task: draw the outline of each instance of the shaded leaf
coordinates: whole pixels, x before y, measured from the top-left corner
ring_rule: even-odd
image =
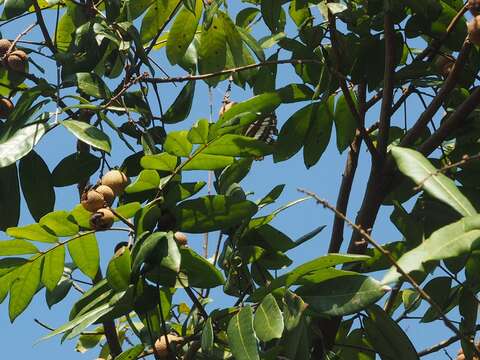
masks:
[[[39,221],[41,217],[50,212],[53,211],[55,203],[55,195],[52,176],[46,164],[40,156],[34,151],[32,151],[19,161],[19,174],[22,191],[30,212],[35,220]]]

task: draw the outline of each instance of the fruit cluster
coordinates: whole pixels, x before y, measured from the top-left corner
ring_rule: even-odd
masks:
[[[7,39],[0,39],[0,57],[4,65],[9,69],[18,72],[26,72],[26,68],[28,63],[28,55],[22,50],[16,49],[14,45]]]
[[[0,39],[0,58],[2,65],[8,69],[17,72],[25,73],[27,69],[28,59],[28,55],[22,50],[17,49],[8,39]],[[14,108],[14,106],[11,100],[4,97],[0,97],[0,118],[7,118]]]
[[[121,195],[129,182],[128,178],[124,173],[119,170],[111,170],[104,175],[98,185],[86,191],[82,194],[81,201],[82,206],[89,212],[93,213],[90,218],[90,224],[93,229],[98,230],[104,230],[109,229],[113,224],[115,215],[110,208],[116,196]]]

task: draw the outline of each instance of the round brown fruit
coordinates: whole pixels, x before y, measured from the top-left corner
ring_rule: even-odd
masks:
[[[90,212],[95,212],[105,207],[105,200],[102,194],[93,189],[83,193],[81,199],[81,203],[85,210],[86,210]]]
[[[157,355],[158,356],[163,359],[168,357],[169,353],[165,336],[161,336],[154,344]],[[178,336],[174,334],[167,334],[168,342],[170,344],[170,348],[173,349],[182,341],[183,341],[183,338]]]
[[[115,194],[112,189],[108,186],[104,185],[99,185],[99,186],[95,188],[95,190],[96,192],[101,194],[102,195],[105,202],[108,206],[111,206],[115,198]]]
[[[101,180],[101,184],[110,187],[117,196],[122,194],[125,188],[129,183],[129,179],[124,173],[119,170],[111,170],[103,176]]]
[[[186,235],[184,233],[180,232],[175,232],[174,237],[175,240],[179,246],[184,246],[188,245],[188,239]]]
[[[17,50],[12,52],[7,56],[7,64],[9,68],[15,71],[20,72],[25,72],[28,59],[28,55],[23,51],[21,50]]]
[[[235,105],[238,103],[231,101],[227,102],[224,102],[222,106],[219,113],[219,116],[222,116]]]
[[[480,45],[480,15],[476,16],[471,20],[467,23],[467,27],[469,35],[469,38],[472,43],[476,45]]]
[[[14,106],[12,102],[7,98],[0,98],[0,118],[7,118],[8,116],[14,108]]]
[[[480,0],[469,0],[468,3],[468,7],[471,13],[475,16],[480,15]]]
[[[2,58],[6,55],[12,44],[8,39],[0,39],[0,57],[2,57]]]
[[[114,215],[109,209],[103,208],[101,209],[100,209],[96,212],[90,217],[90,224],[93,229],[98,230],[104,230],[109,229],[113,225],[114,219]]]

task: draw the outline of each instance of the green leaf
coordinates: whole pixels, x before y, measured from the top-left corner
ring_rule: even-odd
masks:
[[[195,35],[202,11],[202,0],[196,0],[195,14],[194,14],[186,8],[182,8],[176,17],[168,35],[166,50],[167,57],[171,64],[174,65],[181,62],[187,50]]]
[[[226,167],[234,162],[235,158],[230,156],[225,156],[206,154],[201,153],[194,156],[191,160],[187,162],[183,168],[184,171],[195,170],[215,170],[222,169]]]
[[[374,304],[369,308],[367,310],[369,317],[364,320],[364,325],[369,341],[381,358],[385,360],[393,358],[400,360],[418,360],[419,357],[413,345],[408,337],[398,324],[389,316],[379,306]]]
[[[193,144],[206,144],[208,141],[209,127],[209,123],[207,119],[200,119],[193,125],[188,134],[187,139]]]
[[[355,136],[357,125],[356,121],[343,95],[341,95],[336,103],[334,119],[337,137],[337,148],[341,154],[352,142]]]
[[[88,95],[96,98],[107,99],[111,97],[111,92],[101,78],[97,74],[93,73],[80,72],[75,74],[76,79],[79,90],[86,95]]]
[[[117,359],[115,360],[133,360],[137,359],[139,355],[143,352],[144,348],[144,345],[140,344],[134,347],[123,352],[115,358]]]
[[[269,294],[263,300],[255,312],[254,325],[256,335],[262,342],[267,342],[273,339],[281,338],[284,328],[283,315],[273,295]]]
[[[228,339],[231,351],[235,359],[240,360],[258,360],[260,359],[257,346],[257,342],[254,334],[253,321],[253,312],[251,306],[246,306],[240,310],[238,314],[234,315],[229,322],[227,330]]]
[[[188,157],[192,150],[193,145],[189,142],[187,138],[188,134],[188,131],[175,131],[168,134],[164,144],[164,150],[169,153],[176,156],[183,157]]]
[[[209,317],[206,321],[202,331],[201,342],[201,348],[203,353],[208,354],[212,352],[214,344],[214,336],[212,323],[212,319]]]
[[[198,48],[199,74],[205,74],[214,73],[224,69],[226,64],[226,49],[227,51],[226,37],[223,20],[221,16],[216,16],[208,29],[202,31],[200,38],[200,44]],[[213,85],[220,79],[216,77],[205,80],[208,84]]]
[[[117,291],[121,291],[126,290],[130,283],[131,265],[131,261],[130,250],[126,247],[124,247],[122,252],[118,254],[115,254],[108,264],[106,276],[108,282],[112,288]]]
[[[142,170],[137,178],[133,183],[126,187],[125,191],[127,194],[131,194],[140,192],[148,190],[158,189],[160,182],[160,176],[156,170]]]
[[[166,171],[173,172],[176,168],[178,161],[177,157],[164,152],[160,154],[154,155],[147,155],[142,157],[140,161],[141,166],[145,169],[152,169],[162,171]]]
[[[310,356],[310,337],[309,330],[310,328],[304,313],[308,306],[304,302],[299,296],[287,290],[283,299],[284,306],[283,307],[284,311],[285,333],[281,341],[282,348],[282,355],[286,356],[289,359],[299,360],[309,358]]]
[[[6,232],[9,236],[17,238],[21,238],[29,240],[42,242],[49,243],[53,243],[57,241],[57,237],[53,235],[49,232],[44,229],[41,225],[37,224],[33,224],[22,227],[12,227],[7,229]]]
[[[28,125],[18,130],[4,142],[0,142],[0,168],[3,168],[15,163],[18,160],[27,155],[40,140],[46,132],[48,128],[45,124],[38,123],[36,124]]]
[[[23,194],[32,217],[37,221],[46,214],[53,211],[55,203],[55,195],[52,176],[47,166],[41,157],[36,152],[31,151],[28,155],[21,159],[19,166],[19,175]]]
[[[173,16],[175,12],[178,7],[179,1],[161,0],[156,0],[154,1],[148,1],[152,4],[148,9],[142,21],[140,32],[141,41],[145,43],[151,40],[156,36],[159,31],[165,27]],[[138,3],[138,0],[134,0],[133,3]]]
[[[64,270],[65,254],[65,247],[62,245],[55,247],[44,255],[43,265],[41,279],[42,277],[42,282],[49,291],[53,291],[59,282],[62,276]]]
[[[82,272],[90,278],[94,279],[99,269],[99,251],[97,241],[94,233],[85,233],[75,239],[68,242],[68,248],[70,255],[75,263]]]
[[[55,168],[52,173],[55,187],[63,187],[72,185],[87,179],[97,171],[101,163],[101,159],[89,153],[74,153],[61,160],[60,162]]]
[[[68,212],[64,211],[56,211],[48,214],[42,217],[39,222],[41,226],[46,228],[52,232],[57,236],[61,237],[72,236],[78,234],[79,228],[77,224],[73,222],[73,220]]]
[[[67,120],[60,122],[63,126],[80,140],[83,142],[88,144],[95,148],[102,150],[108,153],[112,152],[111,151],[111,143],[110,139],[104,132],[93,126],[87,123],[75,120]]]
[[[25,240],[19,239],[14,240],[8,240],[0,241],[0,256],[24,255],[29,254],[33,254],[40,253],[36,246]]]
[[[462,219],[454,223],[441,228],[436,231],[426,240],[421,245],[406,253],[397,261],[398,265],[408,274],[417,271],[425,272],[424,265],[431,262],[456,257],[469,253],[478,247],[478,239],[480,239],[480,215],[474,215]],[[398,281],[401,276],[393,266],[381,281],[386,284]]]
[[[108,283],[107,279],[104,278],[100,281],[87,290],[74,304],[71,309],[69,316],[69,320],[72,320],[82,314],[86,313],[90,309],[95,306],[96,300],[100,299],[108,298],[112,291]]]
[[[137,212],[141,210],[141,204],[138,202],[131,202],[133,203],[129,203],[122,205],[115,209],[115,212],[120,215],[127,219],[131,218],[135,216]],[[116,217],[115,218],[115,222],[116,221],[120,220]]]
[[[181,257],[181,271],[187,274],[189,286],[199,288],[213,288],[224,284],[225,280],[221,272],[209,261],[192,250],[192,249],[184,247],[180,249]]]
[[[82,326],[84,328],[92,324],[97,320],[107,313],[111,311],[110,304],[106,303],[96,307],[90,311],[76,317],[67,323],[58,328],[47,335],[41,338],[40,341],[45,340],[57,335],[65,332],[74,328],[78,326]]]
[[[207,148],[201,153],[208,154],[225,156],[246,157],[260,157],[271,153],[271,147],[263,141],[255,139],[250,137],[232,134],[226,134],[211,142]]]
[[[19,15],[20,15],[28,10],[32,4],[32,0],[5,0],[3,4],[4,6],[4,11],[2,17],[3,20],[8,19],[10,19]]]
[[[0,169],[0,230],[4,231],[10,227],[17,226],[20,215],[20,191],[18,181],[17,168],[15,164]]]
[[[271,31],[273,33],[277,33],[279,30],[280,17],[282,9],[281,6],[281,2],[274,0],[261,0],[261,8],[262,16],[267,26]]]
[[[323,102],[321,103],[317,103],[317,107],[312,112],[312,117],[310,125],[305,138],[304,153],[303,151],[305,166],[309,168],[315,165],[320,159],[330,141],[331,133],[333,122],[333,116],[328,103],[330,102]]]
[[[201,233],[228,228],[250,218],[257,210],[257,205],[249,201],[234,202],[230,198],[220,195],[216,196],[207,196],[192,200],[188,200],[181,203],[175,208],[175,214],[177,221],[180,230],[187,232],[197,233]]]
[[[353,273],[345,271],[339,270],[332,267],[340,264],[344,264],[367,261],[370,257],[362,255],[329,254],[305,263],[286,273],[274,279],[267,288],[260,288],[256,290],[252,296],[252,301],[259,301],[267,294],[281,287],[289,287],[295,284],[300,284],[306,280],[310,283],[317,284],[333,278],[350,275]]]
[[[136,279],[139,274],[140,269],[143,263],[147,262],[154,263],[160,263],[163,257],[167,255],[168,248],[167,237],[167,233],[163,232],[155,232],[141,241],[137,241],[134,246],[132,250],[132,265],[131,267],[132,271],[131,275],[132,279]]]
[[[417,185],[422,186],[427,193],[432,196],[449,205],[462,215],[465,216],[473,215],[477,213],[475,209],[468,199],[459,191],[454,181],[437,170],[422,154],[412,149],[396,147],[392,147],[391,152],[401,172],[411,178]]]
[[[173,103],[164,114],[161,120],[167,124],[172,124],[177,123],[186,119],[190,113],[192,106],[194,96],[195,92],[195,81],[189,81],[184,87]]]
[[[318,284],[302,286],[295,291],[300,296],[309,304],[309,308],[321,315],[334,316],[342,316],[355,313],[364,309],[379,300],[387,292],[391,289],[384,286],[373,278],[353,273],[349,276],[342,276],[325,281]]]
[[[10,321],[12,322],[27,308],[40,285],[40,279],[42,260],[38,258],[32,260],[15,271],[15,275],[11,283],[9,306],[9,313]]]
[[[310,104],[299,110],[292,115],[283,126],[279,134],[275,147],[274,158],[275,162],[283,161],[287,160],[296,154],[302,147],[309,130],[314,111],[315,111],[318,105],[314,104]]]

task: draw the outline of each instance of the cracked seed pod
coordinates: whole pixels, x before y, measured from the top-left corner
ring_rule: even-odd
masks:
[[[469,35],[469,38],[472,43],[476,45],[480,45],[480,14],[479,16],[475,16],[472,20],[467,23],[467,27]]]
[[[98,192],[94,189],[88,191],[83,193],[81,199],[81,203],[85,210],[89,211],[90,212],[95,212],[105,207],[105,200],[102,194]]]
[[[180,246],[184,246],[188,245],[188,240],[187,235],[181,232],[175,232],[174,234],[174,238],[178,245]]]
[[[18,50],[11,52],[7,57],[7,64],[9,68],[15,71],[20,72],[25,72],[28,60],[28,56],[24,51],[20,50]]]
[[[0,98],[0,118],[7,118],[8,116],[14,108],[14,106],[12,102],[7,98]]]
[[[12,44],[8,39],[0,39],[0,57],[2,58],[6,55]]]
[[[235,105],[237,104],[237,103],[233,101],[228,101],[230,102],[224,102],[219,112],[219,116],[222,116]]]
[[[95,188],[95,190],[96,192],[101,194],[102,195],[104,200],[107,205],[107,206],[111,206],[115,198],[115,194],[113,190],[108,186],[104,185],[99,185],[99,186]]]
[[[119,170],[111,170],[103,176],[101,180],[101,184],[110,187],[117,196],[122,194],[125,188],[129,183],[129,179],[124,173]]]
[[[96,212],[90,217],[90,223],[91,227],[95,230],[105,230],[110,229],[114,222],[114,215],[111,210],[105,208],[101,208],[103,209],[100,209]]]
[[[469,0],[468,3],[468,7],[471,13],[475,16],[480,15],[480,0]]]
[[[154,344],[157,355],[162,359],[167,359],[169,352],[168,350],[166,341],[165,336],[161,336]],[[178,336],[174,334],[168,334],[167,336],[170,347],[170,348],[173,352],[175,349],[179,344],[179,343],[183,341],[183,338]]]

